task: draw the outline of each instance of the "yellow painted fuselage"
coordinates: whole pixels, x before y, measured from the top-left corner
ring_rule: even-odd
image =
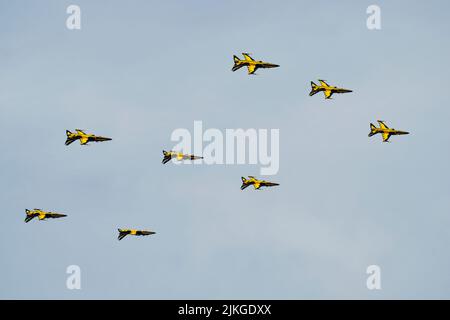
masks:
[[[243,190],[248,187],[248,186],[253,185],[254,189],[257,190],[261,188],[262,187],[266,187],[277,186],[280,184],[276,183],[270,182],[263,180],[256,179],[255,177],[251,176],[249,176],[247,180],[245,177],[241,177],[242,182],[241,189],[242,190]]]
[[[99,136],[97,136],[93,134],[87,134],[83,131],[79,129],[76,129],[75,132],[71,132],[67,129],[66,132],[67,138],[65,144],[68,145],[72,143],[77,140],[81,141],[80,142],[80,145],[85,145],[89,143],[90,142],[100,142],[113,140],[110,138]]]
[[[151,231],[142,230],[132,229],[120,229],[120,228],[118,229],[119,233],[118,240],[122,240],[125,236],[129,235],[138,236],[145,236],[155,234],[155,232]]]
[[[249,75],[254,74],[257,69],[262,68],[274,68],[279,67],[279,65],[262,61],[260,60],[255,60],[247,53],[241,53],[244,57],[243,61],[236,56],[233,56],[234,61],[234,65],[232,69],[233,72],[239,69],[244,66],[247,67]]]
[[[25,221],[26,223],[37,217],[41,221],[46,219],[53,218],[59,218],[66,217],[66,215],[52,212],[47,212],[40,209],[36,209],[30,210],[26,209],[25,211],[26,215]]]
[[[340,93],[338,94],[352,92],[352,90],[347,89],[329,85],[323,80],[319,80],[320,84],[321,85],[318,85],[311,81],[311,90],[309,95],[312,96],[319,92],[323,92],[325,97],[325,99],[331,99],[331,96],[335,93]]]
[[[370,137],[376,134],[381,134],[383,139],[383,142],[388,142],[390,136],[395,135],[405,135],[409,134],[409,132],[397,130],[396,129],[387,127],[384,121],[379,120],[377,121],[381,127],[377,127],[371,123],[370,126],[371,132],[367,135]]]
[[[164,158],[163,157],[162,163],[165,164],[170,161],[170,160],[175,159],[179,161],[186,160],[199,160],[204,158],[202,157],[189,154],[184,154],[181,152],[171,151],[167,151],[163,150],[163,154]]]

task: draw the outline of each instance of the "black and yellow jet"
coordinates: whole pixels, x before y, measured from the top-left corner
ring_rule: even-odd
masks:
[[[83,130],[77,129],[76,129],[74,133],[73,133],[68,130],[66,130],[67,139],[66,140],[65,145],[69,145],[75,141],[80,139],[80,145],[85,145],[90,142],[100,142],[113,140],[110,138],[99,136],[97,136],[93,134],[86,134]]]
[[[311,81],[311,91],[308,95],[312,96],[319,92],[324,92],[325,98],[326,99],[331,99],[331,96],[335,93],[348,93],[353,91],[351,90],[328,85],[324,80],[319,80],[320,84],[321,85],[318,85]]]
[[[171,160],[171,159],[175,159],[179,161],[184,160],[196,160],[203,159],[203,157],[199,156],[190,155],[181,153],[182,152],[168,151],[163,150],[163,153],[164,157],[162,161],[163,164],[165,164]]]
[[[242,53],[243,57],[244,55],[244,60],[239,59],[236,55],[233,56],[234,60],[234,65],[232,69],[233,72],[241,68],[242,67],[246,66],[248,70],[248,74],[250,75],[254,74],[257,69],[262,68],[272,68],[279,67],[279,65],[265,62],[261,61],[257,61],[252,58],[248,53]]]
[[[370,137],[374,135],[379,133],[382,135],[383,141],[384,142],[388,142],[390,136],[395,135],[404,135],[409,134],[409,132],[397,130],[387,127],[384,121],[378,120],[377,121],[381,127],[377,128],[374,124],[370,123],[370,127],[371,131],[368,135]]]
[[[60,218],[68,216],[64,214],[55,213],[51,212],[47,212],[40,209],[36,209],[30,210],[26,209],[25,211],[26,215],[25,222],[27,223],[33,219],[37,217],[38,217],[39,220],[43,220],[51,218]]]
[[[155,234],[155,232],[151,231],[140,230],[130,229],[120,229],[119,227],[118,231],[119,231],[118,241],[122,240],[125,236],[129,235],[140,236],[145,236]]]
[[[248,179],[244,178],[246,177],[241,177],[242,181],[241,190],[243,190],[251,185],[253,185],[254,189],[257,190],[261,188],[262,187],[267,187],[276,186],[280,185],[278,183],[274,183],[263,180],[259,180],[252,176],[248,176]]]

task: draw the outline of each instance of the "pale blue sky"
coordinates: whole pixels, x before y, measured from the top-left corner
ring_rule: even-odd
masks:
[[[447,248],[450,241],[449,118],[449,1],[150,1],[0,1],[0,118],[1,216],[0,298],[170,298],[277,298],[450,298],[450,258]],[[171,149],[170,135],[175,128],[193,128],[193,120],[202,120],[205,128],[280,128],[280,172],[271,179],[281,183],[279,187],[259,192],[239,190],[241,175],[259,175],[259,166],[162,166],[161,149]],[[248,77],[245,71],[231,72],[233,54],[252,52],[254,57],[282,65],[279,69],[261,70],[258,76]],[[82,147],[76,144],[65,147],[65,129],[81,128],[114,138],[111,142]],[[320,95],[308,97],[310,81],[322,78],[355,91],[326,102]],[[409,136],[393,137],[391,144],[382,144],[379,135],[368,139],[369,123],[381,118],[390,126],[412,132]],[[24,209],[36,207],[66,213],[67,219],[24,224]],[[82,31],[70,31],[65,28],[66,9],[69,4],[79,4],[82,11]],[[383,290],[377,292],[366,290],[366,266],[373,264],[381,266]],[[366,7],[376,2],[382,9],[382,31],[369,31],[366,27]],[[82,271],[82,291],[66,290],[66,266],[78,264]],[[136,227],[157,231],[154,237],[117,239],[117,227]]]

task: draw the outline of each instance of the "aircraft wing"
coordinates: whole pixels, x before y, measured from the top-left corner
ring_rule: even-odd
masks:
[[[382,133],[383,142],[387,142],[389,140],[390,136],[390,134],[388,133]]]
[[[86,145],[88,143],[89,139],[88,137],[84,137],[80,138],[80,144],[82,145]]]
[[[329,85],[323,80],[317,80],[320,82],[321,86],[329,87]]]
[[[247,66],[248,70],[248,74],[251,75],[249,74],[254,74],[254,73],[256,70],[256,65],[249,65]]]
[[[253,61],[255,60],[251,57],[250,56],[248,53],[242,53],[243,57],[244,55],[245,60],[249,61]]]
[[[259,182],[257,182],[253,184],[255,190],[260,189],[261,185]]]
[[[333,93],[331,90],[325,90],[324,93],[326,99],[330,99]]]
[[[382,121],[378,120],[377,122],[379,123],[380,127],[380,128],[385,129],[389,129],[389,127],[387,127],[387,125],[383,122],[385,121]]]

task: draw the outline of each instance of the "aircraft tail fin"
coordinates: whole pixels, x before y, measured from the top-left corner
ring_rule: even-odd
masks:
[[[127,233],[120,229],[118,229],[119,233],[118,239],[119,241],[123,239],[127,234]]]
[[[240,59],[235,55],[233,56],[234,64],[234,65],[232,69],[233,72],[239,69],[245,65],[243,64],[242,64]]]
[[[164,164],[165,164],[171,160],[172,158],[170,153],[164,150],[163,149],[163,154],[164,156],[162,162]]]
[[[65,145],[69,145],[75,141],[76,139],[73,138],[73,133],[71,131],[67,130],[66,129],[66,134],[67,138],[65,142]]]
[[[319,92],[318,89],[317,83],[316,85],[312,80],[311,82],[311,90],[309,94],[311,96],[312,96]]]
[[[242,190],[243,190],[249,186],[250,184],[247,183],[247,179],[245,177],[241,177],[242,182],[241,189]]]
[[[371,131],[368,136],[370,137],[374,135],[376,132],[375,133],[376,126],[374,124],[370,123],[370,127]]]
[[[35,216],[31,216],[29,215],[30,211],[31,210],[25,209],[26,216],[24,221],[26,222],[24,223],[27,223],[33,219],[34,217]]]

